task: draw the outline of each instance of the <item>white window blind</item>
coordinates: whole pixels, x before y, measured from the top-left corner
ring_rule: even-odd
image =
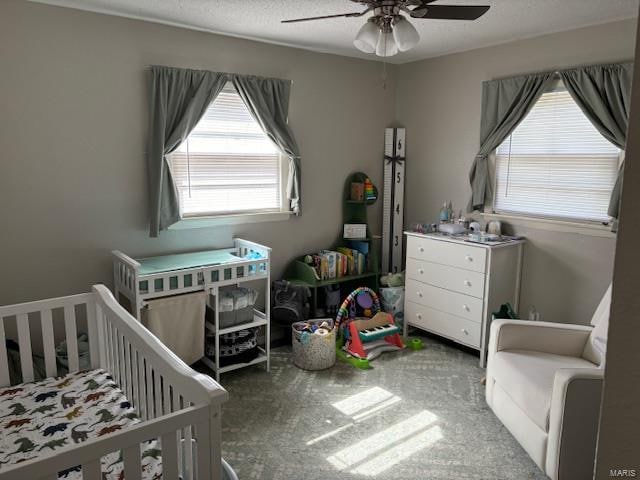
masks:
[[[280,158],[276,148],[252,117],[233,86],[229,83],[208,108],[204,116],[185,141],[169,158],[174,179],[178,189],[182,212],[185,217],[255,212],[279,211],[281,207],[281,183]]]
[[[611,193],[617,174],[620,150],[604,138],[592,125],[565,89],[544,93],[523,121],[496,151],[496,182],[494,209],[497,213],[512,213],[584,221],[605,222],[609,220],[607,210]]]

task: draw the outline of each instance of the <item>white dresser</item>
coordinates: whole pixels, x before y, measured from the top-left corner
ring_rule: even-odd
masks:
[[[424,234],[405,232],[407,236],[405,306],[404,319],[405,337],[409,325],[431,332],[480,351],[480,366],[485,367],[491,314],[499,310],[501,304],[509,302],[517,312],[518,307],[521,269],[524,241],[516,241],[492,246],[473,243],[438,234]]]

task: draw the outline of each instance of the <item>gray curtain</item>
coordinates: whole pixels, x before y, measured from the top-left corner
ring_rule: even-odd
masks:
[[[524,118],[542,94],[552,80],[552,73],[542,73],[483,82],[480,149],[474,160],[469,176],[472,192],[467,211],[480,210],[484,209],[486,198],[491,197],[491,187],[489,178],[488,157],[512,132]]]
[[[301,181],[300,152],[292,131],[288,124],[288,111],[291,81],[243,75],[232,75],[232,82],[253,117],[259,124],[267,136],[271,139],[281,152],[289,158],[289,176],[287,184],[287,196],[290,203],[290,210],[297,215],[300,215],[301,201]]]
[[[229,74],[205,71],[182,69],[160,66],[151,66],[151,102],[148,156],[148,171],[150,203],[150,236],[157,237],[160,232],[181,219],[180,209],[177,191],[166,156],[174,151],[187,137],[201,118],[209,105],[216,97],[229,79]]]
[[[633,63],[582,67],[559,72],[567,89],[590,121],[601,134],[620,149],[625,150],[631,95],[631,88],[633,72]],[[618,215],[623,176],[623,167],[621,166],[611,198],[608,211],[609,215],[617,219]]]

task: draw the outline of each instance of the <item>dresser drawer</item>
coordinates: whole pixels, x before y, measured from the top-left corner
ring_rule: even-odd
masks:
[[[473,271],[484,273],[486,260],[486,250],[482,247],[427,238],[410,235],[407,240],[407,257],[451,266]]]
[[[481,324],[457,316],[408,301],[405,306],[405,321],[409,324],[449,338],[460,343],[479,349],[481,336]]]
[[[431,262],[414,259],[407,259],[406,272],[407,278],[415,280],[432,285],[479,298],[484,298],[485,274]]]
[[[483,308],[483,301],[478,298],[462,294],[416,281],[417,280],[407,279],[405,289],[405,298],[409,301],[458,316],[478,323],[482,322]]]

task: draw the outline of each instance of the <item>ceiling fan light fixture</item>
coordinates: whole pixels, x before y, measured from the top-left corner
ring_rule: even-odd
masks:
[[[389,31],[382,31],[379,36],[375,52],[377,56],[384,57],[388,57],[396,55],[398,52],[398,47],[394,39],[393,33]]]
[[[373,17],[361,27],[356,36],[354,42],[354,46],[363,52],[368,53],[375,53],[380,33],[380,29],[375,22],[375,18]]]
[[[414,26],[405,17],[399,16],[393,25],[393,36],[398,49],[398,50],[402,52],[410,50],[418,44],[420,38],[418,33]]]

